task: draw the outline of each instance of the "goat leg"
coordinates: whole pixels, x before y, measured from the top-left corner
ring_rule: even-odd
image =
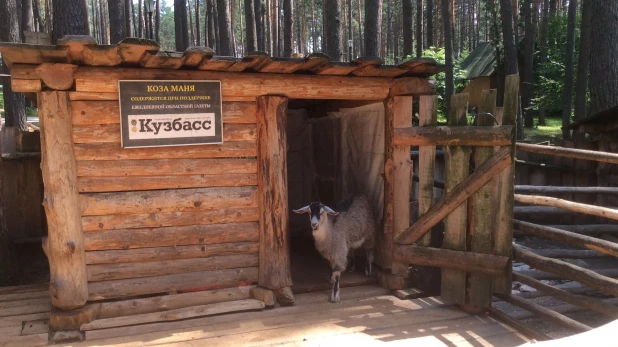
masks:
[[[333,269],[331,280],[333,283],[332,291],[329,300],[332,303],[336,303],[340,302],[340,290],[339,285],[341,273],[342,269],[338,266],[334,266]]]
[[[371,276],[372,272],[373,253],[373,249],[367,248],[366,251],[366,258],[367,258],[366,262],[365,275],[367,276]]]
[[[351,261],[350,262],[351,264],[348,270],[350,272],[355,272],[355,259],[354,252],[352,251],[350,251],[349,255],[348,253],[348,257]]]

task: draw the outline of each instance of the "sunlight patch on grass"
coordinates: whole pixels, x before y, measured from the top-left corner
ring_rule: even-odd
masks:
[[[537,143],[545,141],[550,141],[554,144],[562,140],[562,134],[561,130],[562,122],[560,118],[546,118],[546,126],[536,126],[537,119],[535,119],[535,128],[532,129],[528,128],[524,128],[524,139],[533,143]]]

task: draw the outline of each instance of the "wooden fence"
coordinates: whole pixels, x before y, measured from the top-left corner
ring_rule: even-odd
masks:
[[[586,250],[569,250],[533,249],[519,245],[513,245],[513,260],[524,263],[535,269],[528,274],[514,273],[513,279],[537,290],[536,295],[529,295],[528,298],[547,295],[572,305],[597,312],[613,319],[618,319],[618,308],[616,299],[603,300],[596,298],[585,296],[586,292],[597,291],[613,296],[618,296],[618,272],[613,269],[594,270],[559,259],[573,259],[605,256],[618,258],[618,244],[613,236],[609,235],[618,231],[618,226],[610,224],[602,225],[541,225],[515,219],[514,224],[515,234],[529,236],[557,241]],[[610,187],[529,186],[516,186],[515,203],[530,205],[521,207],[531,208],[542,207],[618,221],[618,210],[606,207],[570,201],[565,199],[547,196],[549,194],[609,194],[613,195],[618,194],[618,189]],[[576,332],[588,331],[590,327],[564,315],[555,310],[549,309],[526,299],[526,296],[504,294],[495,294],[500,299]],[[517,150],[556,156],[563,158],[587,160],[614,164],[618,164],[618,155],[613,153],[518,143]],[[540,280],[555,278],[579,282],[582,286],[563,288],[548,285]],[[516,324],[511,317],[492,309],[494,313]],[[541,338],[547,338],[537,332],[533,332]]]
[[[496,90],[483,91],[480,112],[473,126],[469,126],[467,116],[468,94],[452,95],[448,126],[436,127],[436,96],[424,96],[420,98],[419,127],[414,128],[395,118],[393,140],[394,186],[398,187],[393,194],[394,245],[393,250],[393,274],[397,273],[409,264],[441,268],[441,296],[470,310],[479,311],[489,307],[493,292],[510,293],[511,289],[510,271],[511,267],[512,221],[515,140],[515,118],[517,113],[518,75],[507,76],[504,111],[496,112]],[[434,199],[435,175],[436,145],[443,145],[445,156],[444,164],[445,180],[441,184],[444,188],[444,196],[440,199]],[[398,188],[409,186],[410,180],[418,180],[418,218],[410,227],[410,191]],[[440,249],[432,246],[430,230],[444,219],[444,238]],[[411,146],[418,146],[417,175],[411,175],[408,160]],[[388,206],[389,195],[385,192],[385,205]]]

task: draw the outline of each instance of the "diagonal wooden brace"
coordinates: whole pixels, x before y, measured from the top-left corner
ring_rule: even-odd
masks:
[[[419,240],[424,234],[486,184],[497,174],[511,165],[512,161],[511,156],[511,147],[503,147],[488,160],[478,167],[475,171],[459,184],[441,200],[437,203],[426,213],[417,220],[413,225],[408,228],[397,237],[394,242],[400,244],[412,244]]]

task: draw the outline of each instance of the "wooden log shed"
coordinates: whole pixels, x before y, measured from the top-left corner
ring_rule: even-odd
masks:
[[[41,147],[48,234],[42,245],[49,259],[51,277],[50,290],[53,308],[50,324],[52,330],[76,330],[94,320],[126,315],[128,311],[140,313],[258,297],[267,302],[271,291],[281,304],[293,304],[289,258],[285,126],[288,99],[384,102],[387,120],[410,116],[413,96],[435,94],[433,82],[427,77],[447,69],[430,59],[414,59],[395,66],[387,66],[374,59],[361,59],[348,63],[331,62],[326,56],[317,54],[302,58],[272,58],[259,52],[241,58],[217,57],[209,48],[191,48],[182,53],[160,51],[155,41],[127,39],[116,45],[97,45],[91,37],[67,36],[55,46],[19,44],[0,44],[3,59],[10,66],[13,91],[24,93],[38,105],[41,122]],[[217,80],[221,82],[223,131],[223,144],[173,147],[120,148],[118,80]],[[379,265],[387,271],[391,268],[392,236],[392,203],[386,200],[384,228],[380,230]],[[392,138],[393,129],[387,126],[386,137]],[[499,129],[494,135],[504,142]]]

